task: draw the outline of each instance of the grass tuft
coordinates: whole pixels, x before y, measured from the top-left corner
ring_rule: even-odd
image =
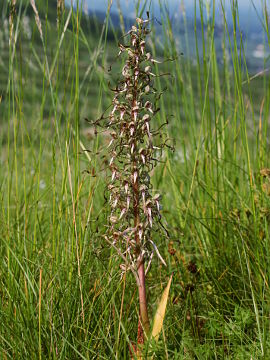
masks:
[[[101,170],[103,160],[100,150],[109,143],[107,132],[98,135],[85,119],[94,120],[109,107],[111,98],[108,69],[112,63],[111,77],[115,83],[123,66],[114,61],[117,54],[117,45],[126,24],[121,16],[121,29],[115,27],[109,3],[104,21],[83,15],[82,8],[63,7],[61,1],[19,1],[1,2],[0,51],[0,255],[0,353],[2,359],[113,359],[127,359],[137,332],[138,309],[132,276],[121,277],[120,259],[101,239],[108,215],[103,196],[107,172]],[[152,294],[149,300],[149,316],[153,315],[156,305],[152,300],[158,298],[169,274],[174,273],[162,334],[154,347],[145,348],[145,357],[155,354],[157,358],[177,359],[210,358],[242,359],[270,357],[269,325],[270,303],[269,283],[270,253],[269,243],[270,203],[269,123],[270,85],[267,58],[261,71],[251,73],[246,39],[241,31],[237,1],[225,13],[224,2],[205,8],[202,1],[195,2],[194,10],[195,22],[191,32],[185,12],[180,26],[185,35],[179,38],[164,3],[160,1],[160,25],[154,21],[149,47],[155,59],[178,58],[153,67],[154,74],[171,73],[172,77],[157,77],[156,90],[168,89],[160,99],[160,112],[154,117],[158,128],[171,115],[165,138],[173,139],[175,152],[164,152],[162,161],[153,172],[153,184],[164,196],[161,211],[171,238],[163,242],[155,232],[152,239],[166,260],[167,269],[154,260],[146,283]],[[265,47],[269,47],[268,13],[265,3],[261,25],[265,35]],[[215,5],[221,9],[222,27],[215,16]],[[228,23],[229,15],[233,21],[233,32]],[[139,17],[141,8],[139,3],[135,10]],[[223,36],[216,38],[216,31],[221,31]],[[120,4],[117,11],[122,14]]]

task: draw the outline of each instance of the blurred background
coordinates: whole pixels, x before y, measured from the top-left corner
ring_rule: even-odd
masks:
[[[168,266],[163,266],[157,258],[152,263],[147,279],[150,314],[155,312],[157,302],[169,276],[174,274],[162,337],[146,355],[162,359],[270,359],[269,319],[270,315],[270,248],[269,243],[270,221],[270,196],[269,119],[270,103],[268,1],[173,1],[102,1],[66,2],[59,0],[5,0],[0,2],[0,256],[0,353],[3,359],[128,359],[130,345],[137,337],[137,294],[132,275],[128,272],[123,276],[120,257],[103,241],[109,211],[104,192],[108,173],[106,147],[110,138],[108,132],[96,134],[92,122],[110,107],[113,95],[110,89],[119,80],[125,59],[117,56],[119,42],[129,42],[124,36],[134,22],[136,16],[145,16],[149,10],[151,32],[147,40],[147,48],[161,64],[153,66],[153,72],[158,75],[155,84],[158,90],[166,90],[160,99],[160,112],[154,117],[153,128],[157,129],[169,116],[169,122],[161,136],[170,140],[176,150],[164,152],[160,163],[151,174],[153,189],[162,195],[162,217],[171,236],[162,238],[154,233],[153,239]]]

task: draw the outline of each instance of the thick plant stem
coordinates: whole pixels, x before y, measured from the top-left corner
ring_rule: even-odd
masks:
[[[148,314],[146,294],[145,275],[144,263],[144,259],[142,258],[138,260],[138,277],[139,281],[138,285],[139,299],[140,314],[139,325],[140,328],[140,322],[143,329],[145,335],[148,333],[150,328],[150,324]],[[139,203],[140,199],[139,192],[139,175],[134,183],[133,192],[133,198],[134,220],[134,228],[136,229],[135,234],[135,240],[137,245],[138,255],[140,252],[140,247],[141,245],[138,230],[140,224]],[[137,102],[137,81],[135,81],[133,95],[133,99],[132,104],[134,109]],[[135,171],[137,174],[137,166],[136,161],[134,156],[133,167],[133,179],[135,179]],[[134,119],[135,126],[136,128],[136,120],[134,115],[133,121]],[[137,146],[135,142],[135,150]]]
[[[140,265],[139,264],[138,272],[140,284],[138,286],[139,294],[140,314],[141,322],[145,333],[148,334],[150,328],[150,324],[148,315],[147,302],[146,295],[145,276],[144,264],[142,261]]]
[[[138,276],[139,280],[138,287],[139,296],[140,318],[141,324],[145,333],[147,334],[148,333],[150,328],[150,324],[148,314],[146,294],[145,276],[144,261],[145,260],[141,259],[140,260],[138,264]],[[140,241],[138,233],[138,227],[140,222],[139,215],[138,202],[139,198],[138,179],[137,180],[134,185],[134,227],[137,228],[135,235],[135,239],[139,249],[140,246]]]

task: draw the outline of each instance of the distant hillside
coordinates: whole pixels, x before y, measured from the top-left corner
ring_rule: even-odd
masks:
[[[15,28],[17,23],[17,19],[20,18],[17,35],[16,50],[14,60],[13,69],[15,78],[19,72],[20,74],[24,92],[25,104],[24,110],[25,114],[32,113],[36,104],[40,103],[44,75],[44,63],[45,59],[43,46],[38,29],[36,25],[34,12],[28,0],[24,0],[16,3]],[[70,18],[61,47],[57,56],[58,43],[70,9],[66,8],[60,33],[58,32],[57,23],[57,2],[54,0],[50,0],[48,10],[45,1],[40,0],[36,0],[36,5],[42,25],[43,36],[46,44],[46,55],[53,82],[56,76],[62,78],[63,87],[58,89],[60,98],[72,93],[71,89],[74,81],[75,71],[70,72],[74,67],[74,37],[76,32],[72,31],[73,26],[76,26],[75,18]],[[79,36],[79,71],[80,81],[83,83],[82,90],[90,99],[95,97],[98,87],[99,75],[96,70],[96,66],[101,72],[101,56],[103,56],[103,48],[99,48],[99,54],[97,51],[100,35],[101,37],[103,23],[96,17],[91,17],[81,14],[80,18],[81,30]],[[0,113],[7,111],[7,96],[9,73],[9,33],[8,16],[9,10],[7,6],[1,2],[0,8],[2,15],[0,30],[0,94],[2,97],[2,102],[0,108]],[[118,31],[109,29],[106,35],[107,41],[107,45],[106,61],[112,62],[112,58],[117,50],[115,46],[115,37]],[[51,100],[47,96],[44,108],[44,112],[47,117],[52,112]],[[90,84],[90,78],[92,85],[88,90],[88,78]],[[44,86],[49,87],[47,80]],[[81,102],[86,101],[82,97]],[[87,110],[89,115],[92,111]]]
[[[270,56],[270,52],[267,43],[267,38],[262,25],[258,18],[251,22],[246,19],[242,16],[240,23],[241,29],[241,33],[237,25],[236,38],[239,50],[241,41],[243,42],[246,58],[246,62],[250,72],[256,72],[262,70],[265,65],[265,61]],[[202,26],[200,17],[198,15],[196,19],[188,14],[184,20],[183,13],[178,12],[171,14],[162,14],[166,17],[168,15],[172,25],[172,30],[175,37],[175,41],[179,51],[183,52],[186,57],[192,60],[196,55],[195,33],[193,29],[197,28],[197,33],[199,56],[202,57],[202,29],[205,34],[208,30],[208,24],[204,23]],[[226,34],[226,54],[230,55],[230,46],[228,40],[228,36],[233,40],[233,26],[232,19],[228,18],[227,24],[227,28],[224,27],[223,15],[219,12],[216,13],[214,37],[218,63],[222,66],[224,57],[223,48],[224,30]],[[117,12],[110,12],[110,25],[115,29],[120,28],[120,19]],[[154,18],[153,22],[155,26],[156,35],[160,42],[165,43],[162,35],[163,29],[158,19]],[[98,11],[93,12],[89,11],[89,17],[98,19],[99,22],[103,22],[106,16],[106,12]],[[130,28],[135,20],[124,11],[123,16],[126,31]],[[265,48],[263,45],[265,41]]]

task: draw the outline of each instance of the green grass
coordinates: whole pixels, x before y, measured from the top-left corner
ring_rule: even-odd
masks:
[[[96,137],[84,118],[95,119],[109,106],[112,96],[107,81],[115,82],[120,72],[121,60],[115,61],[119,31],[109,28],[109,16],[103,24],[80,16],[80,12],[66,10],[58,29],[56,22],[56,6],[52,1],[36,3],[42,23],[43,43],[40,37],[30,5],[18,1],[14,27],[17,35],[16,47],[9,47],[7,36],[1,43],[0,82],[2,98],[0,106],[0,251],[1,255],[0,270],[0,353],[2,359],[128,359],[130,342],[136,341],[138,308],[136,288],[131,272],[121,277],[120,260],[115,252],[109,248],[100,235],[105,231],[107,211],[103,195],[106,173],[102,152],[97,152],[108,140],[105,134]],[[164,162],[158,166],[153,175],[154,186],[163,196],[163,215],[170,233],[170,239],[166,242],[154,239],[168,265],[165,269],[157,260],[153,263],[147,279],[151,316],[170,273],[174,273],[163,333],[154,351],[157,359],[257,359],[270,357],[269,318],[270,247],[269,242],[270,204],[270,177],[259,172],[269,168],[269,128],[270,80],[266,72],[254,78],[246,68],[245,44],[240,44],[241,58],[236,49],[236,38],[229,37],[224,16],[224,66],[217,65],[214,36],[214,18],[210,16],[204,29],[194,29],[194,43],[203,48],[204,59],[181,56],[156,68],[156,72],[170,72],[171,76],[158,78],[155,86],[168,88],[161,99],[161,110],[157,119],[157,127],[169,114],[168,137],[173,139],[175,151],[164,154]],[[163,43],[157,43],[153,28],[150,44],[152,52],[159,58],[175,57],[178,52],[168,18],[165,11],[162,19]],[[30,18],[31,37],[27,39],[22,30],[23,16],[27,14]],[[238,29],[238,10],[234,6],[231,11]],[[8,19],[7,2],[2,5],[2,17]],[[202,9],[197,2],[196,14],[203,17]],[[112,73],[106,72],[112,62]],[[197,271],[192,271],[192,264],[196,264]],[[203,39],[195,37],[205,32]],[[69,17],[69,23],[65,31],[65,23]]]

